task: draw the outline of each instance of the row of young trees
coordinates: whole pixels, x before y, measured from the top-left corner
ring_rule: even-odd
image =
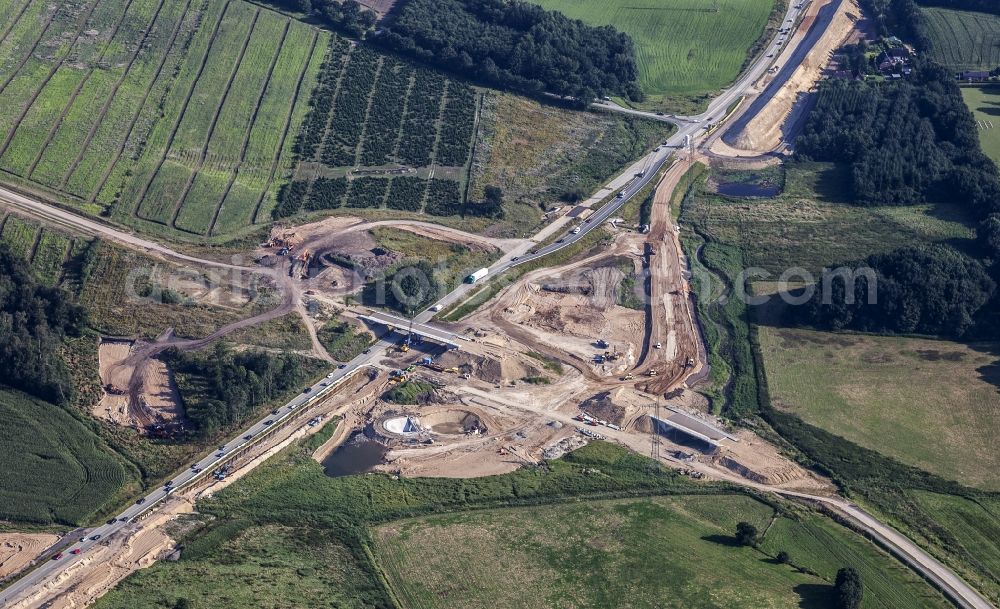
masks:
[[[534,95],[546,93],[572,97],[583,106],[599,95],[614,93],[640,98],[634,43],[628,36],[610,27],[592,27],[559,13],[519,0],[409,0],[397,9],[390,22],[375,40],[403,54],[502,88],[515,90]]]
[[[62,356],[63,340],[68,336],[77,336],[86,327],[87,317],[85,309],[72,303],[69,294],[57,288],[46,287],[38,282],[28,262],[11,252],[5,244],[0,244],[0,383],[52,402],[67,403],[73,395],[73,383]]]

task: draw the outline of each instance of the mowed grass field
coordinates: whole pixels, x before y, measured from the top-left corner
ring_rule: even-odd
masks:
[[[991,87],[961,87],[963,98],[973,114],[979,128],[979,137],[984,153],[1000,165],[1000,85]]]
[[[933,45],[931,53],[934,60],[954,70],[983,70],[988,71],[1000,66],[1000,16],[976,12],[927,7],[923,9]]]
[[[989,593],[994,600],[1000,592],[1000,497],[996,496],[972,499],[923,491],[912,491],[911,495],[920,510],[930,516],[933,521],[950,535],[949,545],[958,546],[959,552],[969,557],[984,584],[980,584],[980,590]]]
[[[838,568],[849,564],[860,571],[866,587],[865,608],[946,607],[944,599],[907,569],[869,543],[825,519],[806,513],[790,518],[776,515],[772,507],[740,494],[716,496],[687,496],[607,501],[484,511],[422,518],[390,523],[374,530],[374,551],[397,597],[407,609],[551,607],[580,607],[775,608],[829,608],[832,582]],[[767,531],[761,551],[736,545],[732,537],[737,522],[746,520]],[[779,565],[772,559],[780,550],[790,553],[793,565]],[[795,567],[816,572],[814,576]]]
[[[0,0],[0,135],[0,178],[42,188],[88,213],[108,212],[122,222],[173,236],[200,237],[244,231],[260,218],[267,220],[279,185],[292,170],[292,146],[308,107],[308,100],[331,36],[309,25],[241,0],[71,0],[54,4],[40,0]]]
[[[1000,345],[968,345],[944,341],[909,338],[835,334],[807,330],[760,327],[760,345],[773,404],[779,409],[794,413],[808,423],[913,466],[968,485],[989,490],[1000,490],[1000,455],[996,450],[996,431],[1000,426]]]
[[[118,499],[137,478],[136,472],[125,465],[88,427],[61,408],[14,391],[0,390],[0,438],[0,457],[4,466],[0,475],[0,519],[27,522],[77,524],[82,523],[102,508]]]
[[[775,0],[628,0],[532,0],[547,9],[556,10],[592,25],[611,25],[632,37],[635,43],[640,74],[640,87],[651,97],[697,95],[712,92],[732,82],[737,76],[747,57],[748,52],[763,33]],[[717,3],[718,11],[712,9]]]

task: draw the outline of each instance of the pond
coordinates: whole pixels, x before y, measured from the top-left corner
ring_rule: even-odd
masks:
[[[779,194],[781,190],[779,186],[769,183],[728,182],[718,184],[716,191],[720,194],[733,197],[773,197]]]
[[[362,432],[355,432],[349,440],[339,447],[322,462],[326,475],[336,477],[360,474],[370,471],[377,465],[383,462],[385,454],[389,451],[387,447],[380,443],[366,438]]]

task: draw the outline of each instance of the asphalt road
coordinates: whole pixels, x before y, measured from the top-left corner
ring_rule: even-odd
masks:
[[[738,81],[710,103],[707,111],[695,117],[664,117],[617,107],[613,109],[678,124],[678,131],[663,145],[636,164],[647,169],[639,176],[622,175],[611,184],[624,184],[620,195],[579,223],[574,224],[552,244],[524,254],[510,253],[489,267],[489,278],[499,275],[516,266],[545,256],[573,244],[616,213],[650,182],[668,160],[674,150],[683,146],[688,135],[696,143],[705,133],[709,125],[722,119],[731,105],[745,95],[755,81],[765,73],[773,61],[767,54],[778,55],[779,42],[790,39],[790,35],[778,35]],[[345,363],[289,402],[254,424],[171,480],[171,488],[181,488],[199,477],[209,475],[234,454],[289,417],[297,410],[320,398],[353,373],[375,362],[392,343],[384,338],[352,360]],[[898,551],[900,558],[936,583],[964,609],[994,609],[989,603],[955,574],[899,533],[847,502],[804,494],[783,492],[803,498],[833,504],[858,524]],[[78,540],[62,549],[62,558],[44,562],[0,593],[0,605],[7,606],[35,587],[44,585],[104,538],[129,526],[129,522],[151,509],[173,492],[161,485],[104,525],[88,530],[82,542]],[[226,268],[244,270],[256,269],[195,258],[9,190],[0,188],[0,200],[53,222],[161,254],[175,259]],[[783,27],[795,24],[808,2],[789,4]],[[425,323],[434,315],[429,308],[414,318],[427,333],[453,334]],[[466,294],[473,286],[464,283],[435,304],[446,306]],[[80,555],[70,554],[79,549]]]

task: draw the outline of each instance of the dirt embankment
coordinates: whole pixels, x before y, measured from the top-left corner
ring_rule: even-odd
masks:
[[[738,156],[742,153],[763,154],[777,149],[782,146],[788,131],[788,125],[796,123],[806,108],[803,97],[815,88],[830,62],[835,51],[850,39],[860,18],[861,11],[855,0],[843,0],[832,18],[828,29],[807,54],[786,82],[732,142]],[[719,139],[719,146],[713,146],[712,151],[723,155],[728,147]],[[829,0],[818,3],[809,10],[812,15],[823,6],[838,0]],[[778,61],[786,59],[783,55]],[[809,28],[800,28],[803,32]]]
[[[139,359],[133,357],[137,345],[134,341],[111,339],[101,340],[98,350],[100,375],[103,392],[101,400],[92,407],[91,415],[117,425],[132,427],[144,431],[151,426],[168,426],[180,423],[183,413],[179,393],[170,371],[165,362],[157,358]]]
[[[59,539],[59,535],[40,533],[0,533],[0,581],[18,572],[26,567]]]

